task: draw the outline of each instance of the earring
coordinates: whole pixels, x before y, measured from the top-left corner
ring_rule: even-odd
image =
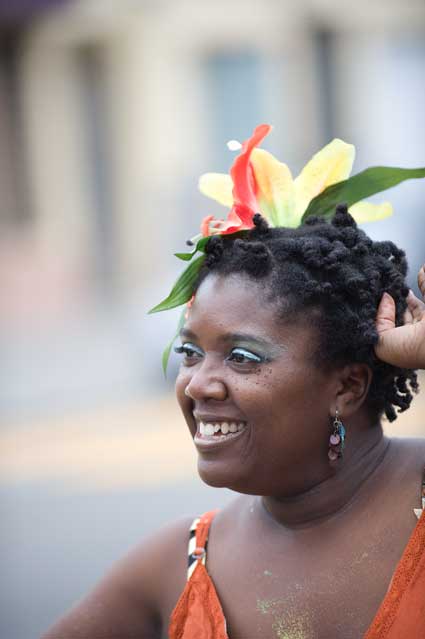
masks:
[[[330,436],[329,440],[329,444],[328,457],[331,462],[335,461],[339,459],[343,456],[343,451],[345,443],[346,430],[342,422],[339,418],[339,414],[337,408],[335,412],[335,417],[333,423],[333,430]]]

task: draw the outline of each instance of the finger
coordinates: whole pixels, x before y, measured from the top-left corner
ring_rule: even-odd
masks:
[[[379,335],[395,327],[395,323],[396,309],[394,299],[388,293],[384,292],[377,310],[376,323],[376,328]]]
[[[409,308],[407,308],[403,316],[403,324],[405,325],[412,324],[413,322],[413,317],[412,313]]]
[[[408,312],[410,312],[414,321],[419,321],[422,319],[425,308],[425,303],[415,296],[412,290],[410,290],[408,295],[406,299],[408,306]]]
[[[420,269],[418,275],[418,285],[421,293],[424,299],[425,299],[425,265],[423,265]]]
[[[386,331],[379,336],[379,340],[375,347],[375,353],[378,358],[385,362],[401,368],[425,368],[425,323],[419,322],[412,325],[399,327],[391,331]]]

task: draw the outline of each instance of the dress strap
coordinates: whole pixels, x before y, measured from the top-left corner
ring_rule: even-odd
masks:
[[[188,548],[188,564],[187,579],[190,579],[196,567],[197,563],[201,563],[205,566],[206,562],[208,537],[210,526],[212,521],[218,510],[217,509],[208,512],[199,517],[194,519],[190,528],[190,532]]]
[[[425,468],[424,468],[422,480],[421,493],[421,508],[416,508],[415,507],[414,512],[418,519],[419,519],[425,510]]]
[[[425,471],[424,471],[421,488],[421,498],[422,508],[414,509],[416,515],[419,519],[393,575],[387,592],[376,615],[363,639],[403,639],[407,637],[414,639],[421,639],[425,636],[423,630],[425,591]]]

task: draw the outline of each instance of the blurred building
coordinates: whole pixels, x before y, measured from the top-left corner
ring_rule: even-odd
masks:
[[[207,1],[89,0],[60,2],[20,1],[1,9],[0,87],[1,201],[0,268],[1,348],[3,363],[0,409],[15,416],[24,408],[40,410],[164,389],[159,362],[162,347],[173,333],[175,316],[146,318],[146,310],[164,296],[180,268],[172,253],[182,247],[187,236],[195,233],[202,215],[219,212],[197,193],[197,176],[207,170],[227,171],[233,159],[224,142],[247,137],[256,124],[263,121],[276,125],[267,146],[297,172],[317,149],[337,135],[358,148],[357,171],[371,164],[423,166],[425,94],[425,6],[421,0],[359,0],[355,3],[332,0],[223,0]],[[422,230],[424,185],[408,182],[389,195],[397,211],[393,219],[367,229],[375,236],[392,237],[408,250],[414,271],[425,255]]]

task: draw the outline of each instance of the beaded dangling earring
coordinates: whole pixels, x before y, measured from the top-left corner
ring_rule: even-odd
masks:
[[[343,456],[343,451],[345,443],[346,430],[342,422],[339,418],[338,410],[336,409],[335,413],[335,417],[333,423],[333,430],[330,436],[329,443],[329,447],[328,454],[329,460],[333,462],[337,460]]]

